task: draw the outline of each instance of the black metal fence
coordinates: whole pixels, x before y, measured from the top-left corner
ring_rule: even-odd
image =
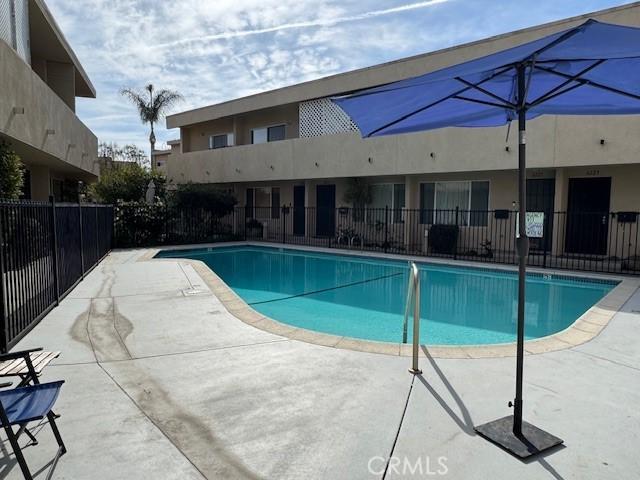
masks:
[[[203,209],[176,209],[156,205],[152,206],[121,206],[116,208],[115,243],[118,247],[207,243],[238,240],[276,242],[276,243],[413,255],[490,263],[517,264],[515,247],[517,212],[509,210],[437,210],[380,208],[262,207],[238,207],[225,216],[216,216]],[[528,264],[537,267],[612,273],[640,274],[640,234],[638,226],[639,212],[531,212],[528,221],[531,246]]]
[[[113,225],[113,207],[104,205],[0,200],[0,351],[10,349],[21,338],[69,292],[81,278],[99,262],[111,250]]]

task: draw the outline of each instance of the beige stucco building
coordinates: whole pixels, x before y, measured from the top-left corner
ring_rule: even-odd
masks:
[[[27,169],[24,190],[25,197],[44,201],[52,194],[59,200],[76,200],[78,181],[90,182],[96,179],[99,172],[97,161],[97,140],[94,134],[80,121],[75,112],[76,97],[95,98],[96,92],[90,80],[45,4],[43,0],[2,0],[0,4],[0,118],[0,138],[8,141],[20,156]]]
[[[254,211],[256,207],[273,207],[273,202],[296,207],[332,207],[351,206],[342,198],[351,178],[360,177],[371,185],[373,207],[412,210],[459,208],[490,211],[513,208],[517,195],[517,133],[514,128],[449,128],[429,132],[362,139],[348,117],[329,101],[329,97],[422,74],[564,30],[592,18],[605,22],[640,26],[640,2],[506,34],[472,43],[274,90],[169,116],[166,126],[180,129],[180,142],[175,142],[165,163],[169,181],[215,183],[234,189],[241,205]],[[569,117],[547,116],[529,122],[528,151],[530,209],[548,212],[625,212],[640,211],[640,117]],[[617,251],[619,240],[606,239],[607,232],[574,232],[559,215],[546,227],[548,247],[557,251],[574,248],[575,253],[602,255]],[[340,227],[339,214],[332,219],[306,221],[299,234],[333,236]],[[475,235],[493,221],[494,213],[487,213],[489,219],[461,221],[465,235]],[[404,243],[420,243],[421,232],[404,232]],[[579,235],[580,246],[576,241],[558,236]],[[589,234],[601,238],[597,241],[584,243]],[[637,238],[624,248],[636,250]],[[605,214],[602,225],[612,221]],[[257,218],[265,223],[273,219]]]

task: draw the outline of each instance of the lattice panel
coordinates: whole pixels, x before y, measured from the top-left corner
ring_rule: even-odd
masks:
[[[14,0],[15,4],[16,41],[16,50],[19,56],[24,59],[27,63],[31,63],[30,55],[29,32],[28,0]]]
[[[11,2],[14,0],[0,0],[0,39],[4,41],[13,48],[12,34],[11,19]]]
[[[299,103],[300,137],[314,137],[354,131],[358,131],[357,127],[347,114],[328,98],[324,98],[315,100]]]

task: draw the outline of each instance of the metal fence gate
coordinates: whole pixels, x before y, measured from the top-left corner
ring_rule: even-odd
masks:
[[[0,350],[5,351],[11,348],[57,304],[111,249],[113,230],[113,207],[104,205],[0,200]]]

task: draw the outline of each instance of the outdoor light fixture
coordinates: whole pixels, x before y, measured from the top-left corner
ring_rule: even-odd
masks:
[[[431,158],[434,159],[435,159],[435,152],[431,152],[430,155]]]
[[[20,114],[24,114],[25,112],[25,111],[24,107],[13,107],[12,112],[15,115]]]
[[[600,145],[605,145],[606,142],[605,139],[600,139]]]
[[[319,166],[318,162],[315,162],[315,166],[318,167],[319,167]]]
[[[273,170],[274,170],[274,166],[272,165],[270,165],[270,169]]]
[[[372,162],[372,159],[373,158],[369,157],[368,160],[368,161],[371,165]]]
[[[506,146],[505,149],[506,152],[510,152],[510,147],[508,146]]]

